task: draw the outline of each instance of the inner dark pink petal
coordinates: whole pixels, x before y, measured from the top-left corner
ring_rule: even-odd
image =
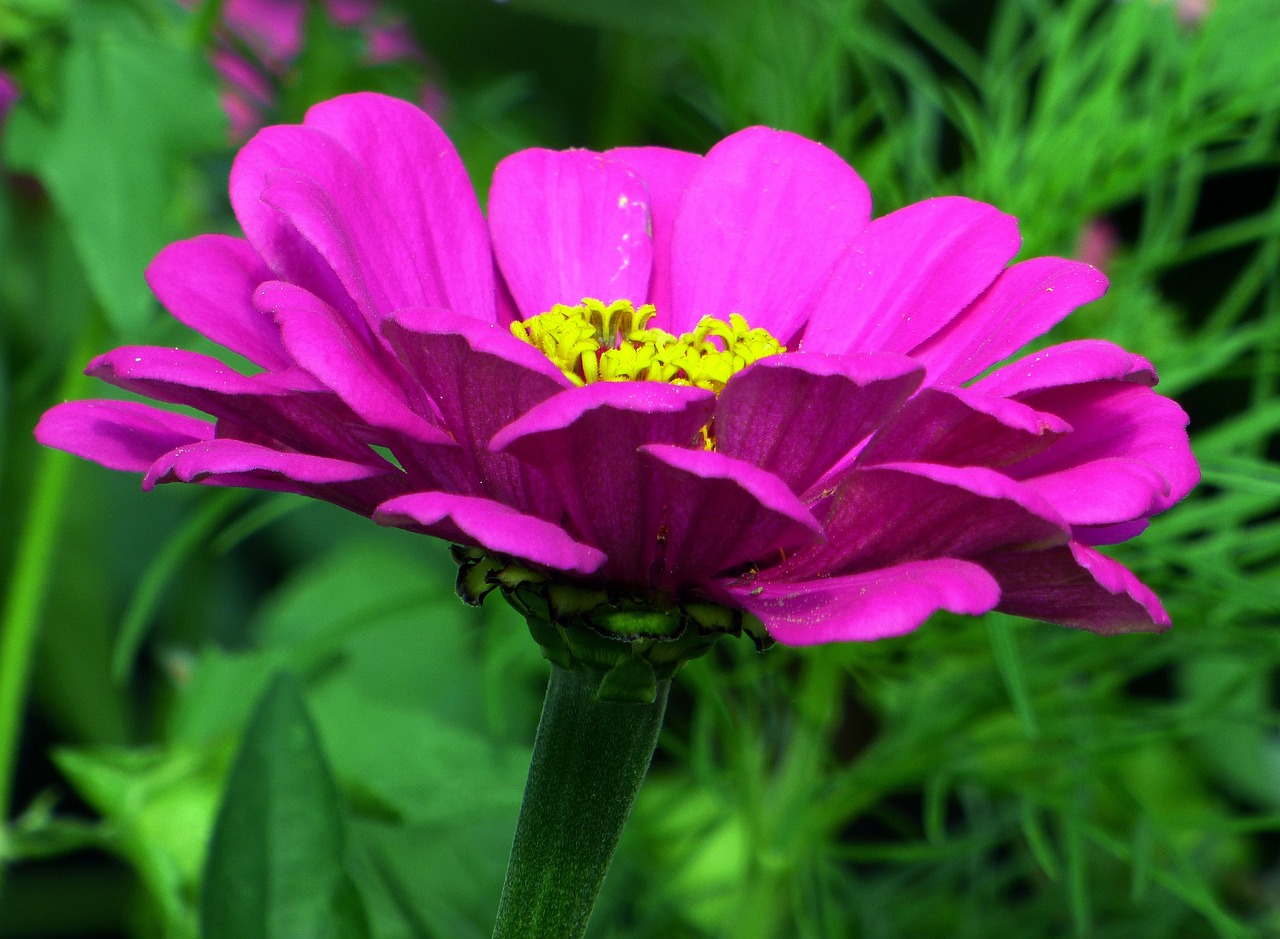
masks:
[[[824,522],[827,543],[795,553],[780,569],[780,576],[796,579],[879,568],[907,561],[938,557],[974,557],[1000,548],[1037,547],[1064,543],[1068,537],[1067,525],[1047,502],[996,471],[977,467],[960,468],[923,464],[892,464],[855,470],[846,477],[831,500]]]
[[[716,452],[665,445],[652,445],[641,448],[660,481],[659,511],[662,536],[654,575],[655,585],[671,589],[698,584],[710,576],[748,562],[777,560],[787,551],[822,539],[822,528],[801,501],[781,479],[752,465]]]
[[[923,369],[906,357],[886,355],[831,356],[799,353],[765,358],[733,376],[719,398],[715,421],[717,451],[752,463],[783,479],[796,493],[803,493],[871,433],[892,416],[923,379]]]
[[[1071,429],[1069,423],[1054,415],[1038,411],[1024,404],[983,393],[974,389],[948,388],[925,388],[918,393],[877,432],[858,455],[858,465],[908,461],[964,466],[1002,467],[1027,458],[1043,450]]]
[[[565,506],[571,534],[577,539],[602,549],[610,557],[603,573],[614,580],[642,587],[648,584],[655,558],[661,522],[653,467],[642,463],[638,451],[647,444],[696,445],[700,430],[711,417],[715,395],[700,388],[645,382],[600,383],[568,390],[544,401],[498,433],[491,443],[493,450],[512,454],[547,477]]]
[[[983,559],[982,563],[1001,584],[1000,609],[1009,613],[1107,635],[1129,632],[1161,631],[1170,625],[1170,619],[1156,596],[1123,565],[1083,545],[1074,543],[1040,552],[1021,552],[993,555]]]
[[[1052,346],[1015,361],[979,379],[973,387],[990,394],[1010,397],[1058,387],[1109,380],[1126,381],[1153,387],[1157,382],[1155,370],[1148,360],[1103,340],[1078,340]]]

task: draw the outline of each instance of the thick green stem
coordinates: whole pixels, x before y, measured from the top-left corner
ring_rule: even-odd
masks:
[[[665,710],[670,680],[658,681],[655,701],[647,704],[597,700],[599,677],[590,672],[572,671],[553,665],[494,933],[494,939],[576,939],[584,934],[590,913],[654,751]]]

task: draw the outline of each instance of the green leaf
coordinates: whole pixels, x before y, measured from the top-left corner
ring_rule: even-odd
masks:
[[[123,4],[87,0],[74,6],[70,43],[64,62],[60,107],[56,116],[41,116],[33,106],[16,109],[6,129],[7,163],[36,174],[47,187],[69,229],[92,286],[111,324],[124,335],[137,332],[155,308],[142,273],[163,244],[186,231],[177,218],[189,204],[181,184],[181,161],[195,153],[213,151],[225,145],[225,121],[218,103],[212,71],[198,50],[178,44],[176,29],[166,35]]]
[[[298,937],[345,939],[367,935],[364,919],[343,866],[344,824],[337,791],[296,679],[286,672],[276,677],[256,706],[232,769],[224,799],[216,821],[205,871],[201,912],[202,934],[206,939],[292,939]]]

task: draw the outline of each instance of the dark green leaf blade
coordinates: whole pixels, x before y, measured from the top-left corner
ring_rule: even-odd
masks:
[[[343,868],[344,826],[336,788],[296,678],[283,672],[272,681],[252,716],[234,764],[213,833],[204,878],[201,911],[202,935],[207,939],[355,939],[366,934],[364,919]]]

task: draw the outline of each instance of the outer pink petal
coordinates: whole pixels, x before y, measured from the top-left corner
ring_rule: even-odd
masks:
[[[656,512],[656,482],[650,465],[642,464],[637,451],[646,444],[692,445],[711,416],[715,398],[713,393],[704,389],[646,382],[601,383],[570,389],[543,402],[496,434],[490,445],[495,451],[511,453],[546,476],[564,503],[574,537],[603,549],[610,558],[604,572],[611,578],[635,585],[647,585],[656,556],[661,519]]]
[[[780,477],[800,494],[832,468],[864,438],[892,416],[923,379],[923,371],[911,358],[889,355],[850,355],[786,354],[762,359],[732,377],[719,397],[715,423],[718,452],[752,463]]]
[[[777,560],[772,556],[822,539],[822,527],[790,488],[779,478],[746,462],[716,452],[665,445],[648,445],[640,450],[652,463],[663,486],[659,510],[664,541],[659,551],[656,585],[674,588],[695,584],[712,575],[752,561]]]
[[[838,641],[868,641],[902,635],[912,631],[938,610],[977,616],[994,608],[1001,594],[995,580],[982,567],[967,561],[948,558],[910,562],[848,576],[817,579],[794,583],[766,582],[727,584],[724,588],[731,601],[757,616],[775,639],[787,645],[810,645]]]
[[[709,152],[683,193],[675,223],[672,246],[672,311],[660,311],[663,326],[675,332],[691,329],[704,314],[724,318],[737,311],[753,326],[765,328],[785,343],[801,329],[833,264],[866,226],[872,203],[865,183],[838,155],[821,145],[790,133],[755,126],[726,137]]]
[[[443,423],[462,447],[472,483],[458,490],[485,494],[544,518],[560,512],[560,502],[551,495],[544,481],[511,455],[491,452],[488,442],[504,426],[548,398],[573,385],[541,352],[515,338],[506,329],[445,311],[404,309],[383,324],[383,333],[406,372],[439,409]]]
[[[836,353],[881,351],[907,353],[933,334],[968,306],[992,283],[1020,248],[1017,220],[991,206],[960,197],[941,197],[913,204],[872,222],[836,265],[814,307],[802,341],[804,350]]]
[[[436,492],[421,492],[398,497],[378,507],[373,519],[380,524],[417,530],[461,544],[481,547],[499,554],[512,556],[539,566],[584,575],[594,573],[605,563],[605,555],[597,549],[577,542],[563,529],[545,520],[521,513],[509,507],[487,499]]]
[[[180,447],[161,457],[149,470],[143,480],[143,488],[148,490],[160,483],[189,482],[215,486],[240,487],[297,493],[327,500],[367,516],[377,504],[403,490],[404,476],[384,462],[380,467],[313,455],[284,452],[268,447],[233,439],[220,438]]]
[[[989,394],[1010,397],[1061,386],[1111,380],[1154,386],[1157,382],[1156,370],[1146,358],[1129,352],[1114,344],[1103,340],[1078,340],[1052,346],[1013,362],[981,378],[973,387]]]
[[[927,384],[961,384],[1015,352],[1028,342],[1044,333],[1075,309],[1100,297],[1106,290],[1107,280],[1101,273],[1083,263],[1055,258],[1035,258],[1015,265],[1005,271],[975,303],[910,353],[925,363],[929,373]]]
[[[499,267],[520,311],[525,318],[550,310],[554,304],[575,305],[588,296],[608,303],[623,298],[639,304],[647,298],[652,259],[649,225],[648,193],[642,180],[629,167],[586,150],[556,151],[529,148],[503,159],[495,171],[489,197],[489,223]]]
[[[1015,552],[987,557],[982,562],[1000,584],[1002,594],[999,609],[1009,613],[1108,635],[1129,632],[1164,631],[1171,623],[1156,595],[1121,564],[1083,545],[1073,544],[1039,552]]]
[[[279,324],[285,344],[294,359],[341,398],[359,417],[373,426],[397,431],[421,443],[451,446],[455,443],[450,436],[412,409],[408,401],[407,378],[380,346],[372,348],[366,336],[356,332],[333,308],[300,287],[276,281],[263,286],[255,299],[262,308],[271,310]]]
[[[212,438],[214,425],[205,421],[130,401],[91,399],[63,403],[53,407],[42,416],[35,429],[36,440],[43,445],[63,450],[115,470],[144,473],[154,461],[175,448]]]
[[[837,573],[878,568],[906,561],[942,556],[973,557],[1004,548],[1043,547],[1068,541],[1068,526],[1047,501],[998,472],[978,467],[962,468],[905,463],[858,469],[847,476],[832,498],[824,523],[828,543],[796,553],[779,567],[779,575],[791,580],[815,577],[826,571]]]
[[[1038,411],[1024,404],[987,394],[975,389],[951,388],[925,388],[919,392],[880,429],[858,455],[858,465],[907,461],[935,463],[953,466],[979,466],[1002,467],[1027,458],[1043,450],[1072,428],[1068,423],[1055,415]]]
[[[666,319],[671,309],[671,265],[672,241],[679,202],[686,188],[702,161],[701,155],[660,147],[624,147],[605,151],[605,157],[626,164],[642,178],[648,193],[651,221],[653,268],[649,286],[649,301],[656,306],[662,319]]]
[[[1071,424],[1073,432],[1032,458],[1008,468],[1011,475],[1045,489],[1053,486],[1055,503],[1061,498],[1062,510],[1074,524],[1106,524],[1134,519],[1131,508],[1144,515],[1160,513],[1184,497],[1199,480],[1199,470],[1186,434],[1187,414],[1175,403],[1145,386],[1124,381],[1104,381],[1087,384],[1066,386],[1023,395],[1020,400],[1034,408],[1054,413]],[[1109,504],[1127,493],[1132,499]],[[1133,488],[1146,479],[1145,491]],[[1115,496],[1108,495],[1105,489],[1114,489]]]
[[[160,252],[147,269],[146,276],[149,285],[161,302],[177,319],[213,341],[272,371],[284,370],[292,364],[282,345],[277,327],[271,319],[253,306],[252,297],[258,285],[274,276],[246,241],[226,235],[210,234],[171,244]]]
[[[452,143],[438,125],[418,107],[400,99],[369,93],[342,96],[313,106],[307,113],[304,124],[333,138],[351,153],[374,189],[375,197],[390,229],[387,241],[406,255],[403,261],[412,264],[410,277],[420,278],[425,305],[441,306],[488,322],[493,320],[494,280],[487,227],[468,175]],[[403,263],[400,257],[383,259],[383,263]]]
[[[246,377],[211,357],[174,348],[132,346],[115,349],[92,360],[85,372],[116,386],[161,401],[190,407],[253,429],[256,434],[277,440],[291,448],[359,460],[370,452],[351,436],[349,425],[353,417],[333,396],[321,393],[295,393],[292,379],[267,373]]]
[[[249,241],[280,278],[304,287],[347,315],[373,324],[403,306],[453,306],[458,312],[492,321],[494,301],[488,249],[475,200],[454,150],[428,117],[409,104],[375,95],[361,94],[333,99],[308,116],[307,125],[270,127],[257,134],[238,154],[231,176],[232,204]],[[405,139],[396,152],[386,138],[399,134]],[[366,144],[351,144],[351,135],[370,134]]]

